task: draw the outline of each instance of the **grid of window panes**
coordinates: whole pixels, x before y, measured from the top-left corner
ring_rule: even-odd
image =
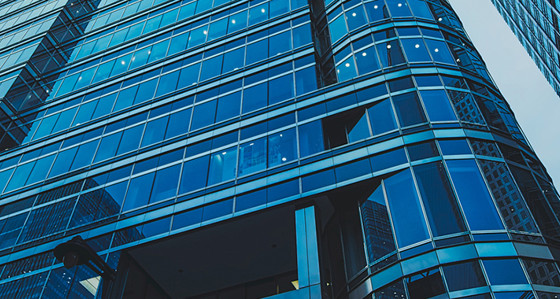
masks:
[[[560,94],[560,30],[559,26],[560,10],[560,3],[556,1],[511,1],[491,0],[527,51],[548,81],[552,85],[556,92]]]
[[[340,216],[341,226],[333,238],[342,242],[341,259],[344,267],[335,287],[325,291],[337,296],[354,291],[371,279],[375,298],[427,298],[449,293],[455,298],[521,298],[535,296],[546,298],[559,291],[559,267],[546,246],[560,244],[559,198],[543,166],[529,147],[509,107],[491,81],[483,63],[446,1],[424,0],[327,1],[323,2],[295,0],[214,1],[106,0],[77,22],[84,32],[69,40],[61,39],[66,59],[61,67],[43,69],[45,94],[40,104],[26,106],[4,135],[25,134],[17,146],[0,155],[0,297],[60,298],[68,294],[89,298],[96,296],[80,284],[71,284],[72,276],[81,282],[97,275],[85,268],[73,273],[55,263],[51,251],[63,238],[79,234],[114,268],[118,264],[120,252],[146,242],[279,205],[287,205],[365,182],[369,185]],[[13,90],[12,83],[20,73],[0,73],[12,98],[26,98],[28,93]],[[322,79],[334,73],[337,83],[325,87]],[[38,60],[20,60],[24,64],[39,65]],[[31,25],[41,21],[38,16],[30,18]]]

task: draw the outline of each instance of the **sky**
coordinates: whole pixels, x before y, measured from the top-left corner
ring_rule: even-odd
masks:
[[[510,105],[519,123],[529,142],[553,179],[555,186],[560,187],[560,125],[557,120],[560,116],[560,99],[518,40],[509,28],[490,0],[449,0],[462,22],[467,33],[482,56],[496,84]]]

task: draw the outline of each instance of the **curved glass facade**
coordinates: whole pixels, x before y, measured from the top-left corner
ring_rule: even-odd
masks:
[[[556,298],[560,293],[560,200],[548,174],[526,140],[513,115],[448,3],[443,0],[261,0],[257,1],[185,0],[73,1],[4,1],[0,3],[0,62],[7,57],[0,69],[1,114],[0,197],[0,298],[101,298],[101,293],[117,298]],[[68,269],[54,259],[53,248],[79,234],[118,274],[105,290],[99,275],[85,266]]]

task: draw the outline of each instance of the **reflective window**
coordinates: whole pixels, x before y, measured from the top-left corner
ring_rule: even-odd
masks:
[[[209,156],[205,156],[188,161],[184,163],[183,169],[181,177],[180,189],[179,193],[185,193],[205,187],[207,178],[209,163]]]
[[[406,170],[392,176],[385,180],[385,186],[387,194],[387,199],[391,212],[392,219],[399,247],[403,247],[427,239],[429,236],[425,222],[417,193],[410,170]]]
[[[445,266],[443,266],[443,269],[449,290],[450,291],[454,291],[484,286],[486,283],[479,264],[477,260],[468,262]]]
[[[211,158],[208,179],[208,185],[219,183],[223,181],[229,180],[235,177],[236,172],[237,156],[237,148],[235,147],[211,154]]]
[[[251,173],[262,170],[266,168],[266,158],[267,160],[266,151],[266,138],[262,138],[257,140],[251,141],[240,145],[239,150],[239,175],[243,175]]]
[[[505,259],[501,260],[484,260],[483,263],[485,269],[489,280],[492,285],[515,284],[524,284],[528,283],[522,268],[518,260],[514,259]]]
[[[373,262],[396,250],[396,248],[392,231],[390,224],[389,216],[383,192],[383,189],[380,185],[367,199],[360,207],[367,250],[370,262]]]
[[[271,167],[292,161],[297,158],[297,151],[296,136],[295,129],[291,129],[284,131],[268,136],[268,166]]]
[[[149,200],[153,182],[154,180],[154,171],[145,175],[134,178],[130,181],[127,194],[124,203],[123,207],[123,211],[125,211],[146,205]]]
[[[173,166],[158,170],[155,175],[155,180],[154,180],[152,193],[150,197],[149,203],[151,203],[163,200],[172,197],[176,195],[177,188],[177,184],[181,165],[175,165]]]
[[[432,90],[428,91],[419,91],[427,111],[428,116],[430,119],[430,121],[450,121],[457,120],[457,117],[456,117],[450,102],[444,90]]]
[[[426,122],[426,118],[416,92],[413,92],[393,97],[393,100],[400,124],[404,127],[420,123]]]
[[[372,107],[368,108],[368,112],[371,124],[371,128],[374,136],[386,132],[397,129],[397,126],[393,109],[390,99],[386,99],[375,103]]]
[[[323,141],[323,132],[321,120],[318,120],[313,122],[302,125],[298,127],[299,135],[300,153],[301,157],[305,157],[322,151],[325,149]]]

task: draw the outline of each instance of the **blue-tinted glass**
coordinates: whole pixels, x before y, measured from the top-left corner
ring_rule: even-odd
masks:
[[[198,81],[198,77],[200,68],[200,64],[198,63],[181,69],[180,74],[178,85],[177,87],[178,89],[191,86],[197,83]]]
[[[189,126],[191,114],[191,109],[185,109],[174,113],[169,116],[169,121],[165,135],[165,139],[171,138],[179,135],[187,133]]]
[[[207,35],[208,25],[204,25],[204,26],[193,29],[190,34],[188,43],[187,48],[191,48],[199,45],[205,42],[207,37]]]
[[[293,38],[294,46],[293,48],[295,49],[301,46],[306,45],[312,42],[311,38],[311,34],[310,25],[308,24],[293,29]]]
[[[209,125],[213,123],[215,118],[217,100],[213,100],[208,102],[201,104],[195,106],[194,109],[192,121],[191,130],[195,130]]]
[[[245,89],[243,93],[243,113],[247,113],[266,106],[267,104],[267,97],[268,91],[266,82]]]
[[[266,189],[262,189],[257,191],[241,195],[236,197],[235,206],[235,211],[240,211],[255,207],[257,206],[266,204],[267,200]]]
[[[231,199],[227,200],[211,204],[203,208],[203,214],[202,221],[204,221],[216,218],[230,214],[233,212],[233,201],[234,200]]]
[[[302,192],[305,192],[321,188],[335,183],[336,182],[335,175],[333,170],[326,170],[328,171],[323,171],[306,176],[302,178]]]
[[[168,48],[170,41],[171,40],[166,40],[152,46],[151,51],[149,58],[148,63],[164,58]]]
[[[157,78],[150,80],[139,84],[138,91],[134,100],[134,104],[136,104],[152,99],[154,95],[156,88],[158,80]]]
[[[421,0],[408,0],[408,2],[412,11],[414,15],[415,16],[419,18],[433,19],[433,17],[428,6],[427,5],[425,1]]]
[[[255,62],[257,62],[266,59],[268,56],[268,41],[269,40],[266,39],[247,45],[246,61],[246,65],[249,65]]]
[[[377,171],[386,169],[395,166],[403,164],[408,162],[404,149],[400,147],[400,149],[393,150],[388,152],[377,155],[372,157],[371,160],[373,171]]]
[[[168,116],[160,118],[148,122],[144,131],[141,146],[146,146],[163,140],[168,120]]]
[[[200,81],[204,81],[204,80],[218,76],[220,74],[222,67],[223,55],[220,55],[213,57],[204,61],[202,65],[200,77]]]
[[[413,78],[415,78],[416,82],[419,87],[432,86],[441,86],[442,84],[438,76],[418,75],[417,75]]]
[[[421,106],[416,92],[412,92],[401,95],[393,97],[393,100],[400,123],[403,127],[425,122],[426,118],[423,111],[422,106]]]
[[[257,140],[251,141],[244,144],[240,145],[239,150],[239,175],[243,175],[251,173],[262,170],[266,168],[266,138],[262,138]]]
[[[359,74],[365,74],[379,69],[380,67],[377,54],[375,47],[371,47],[366,49],[361,50],[355,53],[356,63],[358,70]]]
[[[297,154],[296,137],[295,129],[290,129],[285,131],[284,131],[268,136],[268,166],[271,167],[285,163],[289,162],[297,158]]]
[[[345,20],[344,21],[345,17],[346,16],[342,15],[332,21],[329,25],[331,39],[332,43],[334,43],[347,33],[347,30]]]
[[[357,178],[363,175],[370,174],[372,172],[370,164],[369,159],[365,159],[359,161],[350,163],[345,165],[339,166],[335,169],[336,178],[337,182],[341,182],[352,179]]]
[[[456,264],[452,265],[444,266],[443,269],[449,290],[454,291],[471,288],[480,287],[486,285],[484,277],[478,261],[477,260],[469,262]]]
[[[121,90],[118,95],[113,111],[118,111],[125,108],[130,107],[133,103],[135,99],[138,88],[138,85],[134,85],[134,86]]]
[[[405,61],[400,44],[398,40],[393,40],[393,41],[381,43],[376,45],[379,55],[379,57],[384,67],[389,67],[395,65],[401,64],[406,62]]]
[[[206,183],[209,165],[209,156],[204,156],[199,158],[198,158],[185,162],[183,168],[181,179],[180,189],[180,193],[184,193],[192,191],[206,186]]]
[[[295,179],[290,181],[275,185],[267,188],[267,195],[269,203],[298,194],[300,193],[299,186],[299,180]]]
[[[484,260],[483,263],[485,269],[489,280],[491,285],[518,284],[524,284],[528,283],[527,279],[520,264],[518,260],[514,259],[505,259],[503,260]]]
[[[431,58],[422,39],[401,39],[404,51],[407,57],[409,62],[422,62],[431,61]]]
[[[263,4],[258,6],[252,7],[249,11],[249,25],[252,25],[263,21],[267,19],[268,18],[269,10],[269,3],[265,3]]]
[[[387,100],[380,101],[376,103],[371,107],[367,109],[371,124],[371,128],[374,136],[383,133],[393,130],[397,128],[397,126],[391,102],[388,98]]]
[[[19,165],[16,169],[13,176],[12,177],[6,188],[5,192],[8,192],[23,186],[27,180],[29,175],[35,164],[35,162],[31,162],[21,165]]]
[[[114,64],[115,64],[116,60],[112,60],[102,64],[98,67],[97,71],[93,79],[93,83],[98,82],[100,81],[108,78],[110,74]]]
[[[428,158],[438,156],[438,150],[434,142],[432,141],[428,141],[430,142],[425,142],[407,146],[407,147],[411,161],[414,161]]]
[[[122,132],[103,137],[101,141],[95,157],[94,162],[98,162],[115,156],[122,134]]]
[[[80,106],[75,118],[73,122],[73,125],[78,125],[82,123],[86,122],[92,119],[93,113],[97,105],[98,101],[94,100]]]
[[[192,210],[178,214],[173,217],[173,220],[172,229],[176,229],[188,226],[195,224],[200,223],[202,219],[202,208]]]
[[[98,103],[94,113],[92,119],[94,119],[98,117],[103,116],[110,113],[113,107],[113,105],[117,97],[118,93],[115,93],[102,97],[98,100]]]
[[[324,146],[323,135],[323,131],[321,122],[322,121],[318,120],[313,122],[302,125],[300,125],[298,130],[299,132],[300,154],[301,157],[305,157],[322,151],[326,148]]]
[[[176,90],[177,84],[179,77],[180,72],[179,71],[175,71],[161,76],[157,90],[156,95],[157,96],[163,95],[165,94]]]
[[[466,140],[462,139],[458,140],[440,140],[438,141],[442,152],[444,155],[454,155],[467,154],[471,154],[471,151],[468,144]]]
[[[209,41],[226,35],[227,31],[228,24],[228,20],[227,18],[223,18],[223,19],[213,22],[210,25],[208,35],[208,39]]]
[[[151,52],[151,47],[145,47],[145,48],[135,51],[132,58],[131,57],[131,62],[129,68],[130,69],[132,69],[145,65]]]
[[[442,162],[437,162],[413,167],[418,184],[419,189],[430,225],[434,236],[439,236],[461,232],[466,230],[461,214],[449,182],[444,168]]]
[[[229,17],[228,35],[230,33],[231,33],[235,32],[246,27],[247,25],[247,9]]]
[[[122,139],[118,148],[117,155],[137,149],[141,138],[144,127],[144,125],[139,125],[134,127],[124,130]]]
[[[440,62],[452,64],[456,64],[445,42],[435,40],[427,39],[425,40],[432,56],[435,61]]]
[[[519,299],[530,298],[534,298],[533,292],[529,291],[525,291],[527,292],[495,292],[494,295],[496,299]]]
[[[158,170],[155,175],[155,179],[153,185],[153,190],[149,201],[150,203],[155,202],[166,199],[172,197],[176,195],[179,175],[181,164]]]
[[[457,117],[456,117],[450,102],[445,91],[441,90],[432,90],[428,91],[421,91],[420,93],[428,114],[430,121],[450,121],[457,120]]]
[[[421,208],[410,170],[409,169],[392,176],[385,180],[385,185],[388,203],[391,213],[393,223],[399,247],[403,247],[427,239],[429,236]]]
[[[448,168],[462,207],[471,230],[480,230],[503,229],[503,226],[491,197],[474,160],[453,160],[447,162]]]
[[[130,182],[127,193],[123,208],[123,211],[125,211],[139,207],[147,204],[149,200],[153,182],[154,178],[154,172],[147,174],[139,177],[133,178]]]
[[[272,18],[281,14],[289,11],[289,1],[281,0],[271,0],[270,3],[270,17]]]
[[[142,226],[142,235],[145,237],[150,237],[159,234],[164,233],[169,231],[171,222],[171,217],[167,217],[162,219],[147,223]]]
[[[385,0],[375,0],[375,1],[367,3],[366,4],[366,10],[370,22],[375,22],[384,19],[389,18],[389,14],[388,9],[384,1]]]
[[[383,188],[380,185],[367,199],[360,207],[362,218],[366,246],[370,262],[373,262],[396,250],[396,245],[394,239],[393,233],[391,228],[389,216],[383,192]]]
[[[308,67],[308,68],[295,72],[296,80],[296,94],[301,95],[306,93],[317,89],[317,82],[315,68],[313,67]]]
[[[236,172],[237,156],[237,148],[233,147],[213,154],[211,156],[210,166],[208,178],[208,185],[214,184],[229,180],[235,177]]]
[[[269,95],[268,97],[269,101],[269,105],[271,105],[293,97],[294,96],[294,92],[293,73],[288,74],[281,77],[270,80],[268,90]]]
[[[55,157],[55,155],[49,155],[51,156],[44,157],[37,160],[34,167],[32,172],[29,174],[29,178],[27,180],[26,184],[29,185],[39,181],[45,179],[48,172],[53,161]],[[0,183],[0,189],[3,187]],[[90,159],[91,161],[91,156]]]
[[[345,60],[339,65],[338,66],[336,71],[337,73],[338,78],[340,82],[348,80],[357,76],[355,63],[354,60],[353,56],[351,56]]]
[[[269,37],[269,57],[271,57],[291,50],[292,46],[291,45],[292,41],[291,40],[291,33],[289,30],[282,33]]]
[[[349,30],[350,31],[351,31],[367,23],[365,15],[363,6],[359,6],[346,12],[346,17]]]
[[[55,161],[52,167],[48,177],[54,177],[54,176],[68,172],[69,169],[71,164],[71,161],[73,161],[75,154],[77,150],[77,146],[73,148],[59,152]]]
[[[127,54],[129,55],[126,55],[116,59],[115,62],[114,66],[111,71],[110,76],[114,76],[120,74],[124,72],[128,69],[129,64],[132,57],[132,54]]]
[[[358,122],[348,124],[347,129],[348,138],[348,142],[353,142],[361,140],[371,136],[369,129],[369,127],[366,113],[365,113],[356,121]]]
[[[99,142],[99,140],[96,140],[80,145],[77,151],[76,156],[74,160],[70,169],[70,170],[74,170],[88,165],[90,164],[95,153],[95,151]]]
[[[180,35],[175,36],[171,39],[169,48],[169,52],[168,55],[171,55],[179,52],[185,50],[187,45],[190,32],[187,32]]]
[[[217,122],[238,116],[240,114],[241,98],[241,92],[237,92],[221,97],[218,100],[216,116],[216,122]]]
[[[222,68],[222,73],[227,73],[227,72],[236,70],[242,68],[244,65],[245,49],[246,48],[243,47],[227,52],[224,54],[224,58]]]

